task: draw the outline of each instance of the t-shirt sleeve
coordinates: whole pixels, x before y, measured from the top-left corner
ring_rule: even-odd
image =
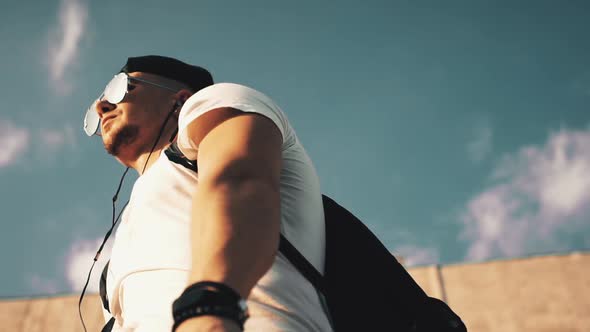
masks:
[[[258,113],[272,120],[280,131],[283,139],[283,145],[287,140],[289,129],[288,121],[285,115],[275,103],[270,98],[254,89],[242,85],[231,83],[220,83],[208,87],[199,91],[189,98],[181,109],[179,116],[179,128],[177,142],[179,149],[190,159],[196,159],[197,147],[195,143],[188,135],[187,128],[190,123],[205,113],[212,110],[224,107],[229,107],[245,112]]]

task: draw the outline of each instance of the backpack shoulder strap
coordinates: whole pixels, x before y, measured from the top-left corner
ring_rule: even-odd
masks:
[[[112,316],[111,318],[105,325],[101,331],[102,332],[111,332],[114,326],[115,320],[114,316],[113,318]]]
[[[323,276],[320,273],[293,245],[289,242],[283,234],[280,233],[279,250],[287,259],[290,263],[294,265],[297,270],[319,291],[325,296],[326,295]]]
[[[110,261],[111,260],[109,260],[103,269],[100,279],[99,284],[99,292],[102,304],[104,309],[105,309],[110,313],[108,296],[107,295],[106,284],[108,269]]]
[[[106,283],[108,270],[110,259],[103,269],[100,279],[99,284],[99,291],[102,304],[104,309],[106,309],[110,314],[109,303],[106,288]],[[101,331],[102,332],[108,332],[112,331],[115,322],[115,318],[111,317],[109,321],[105,324]]]
[[[173,142],[164,152],[169,160],[175,163],[179,164],[192,171],[198,172],[198,169],[196,160],[190,160],[182,153],[178,147],[176,142]]]

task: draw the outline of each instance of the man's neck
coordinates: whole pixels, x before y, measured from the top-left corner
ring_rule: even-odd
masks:
[[[150,151],[151,149],[137,154],[133,156],[117,156],[118,161],[124,165],[128,167],[133,168],[140,176],[144,174],[158,159],[163,151],[169,147],[170,143],[166,143],[165,145],[157,146],[151,153]]]

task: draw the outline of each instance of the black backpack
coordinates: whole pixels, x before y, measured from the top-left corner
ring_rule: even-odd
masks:
[[[325,272],[323,278],[296,250],[281,235],[282,244],[288,247],[283,252],[289,259],[326,298],[335,331],[406,331],[427,332],[467,332],[466,327],[458,316],[441,300],[427,296],[404,268],[369,229],[355,216],[326,195],[322,195],[326,227],[326,239]]]
[[[332,326],[336,332],[350,331],[441,332],[467,332],[466,328],[462,321],[443,301],[429,297],[425,293],[402,266],[371,231],[355,216],[326,195],[322,195],[325,217],[326,237],[325,270],[323,276],[281,233],[279,245],[279,250],[316,289],[323,295],[327,305]],[[173,143],[165,152],[169,160],[197,172],[196,162],[187,159]],[[104,307],[108,310],[108,301],[105,290],[107,263],[101,279],[100,292]],[[111,319],[102,331],[111,331],[115,319]]]

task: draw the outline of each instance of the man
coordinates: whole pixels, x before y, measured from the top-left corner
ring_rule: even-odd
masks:
[[[107,87],[91,111],[100,121],[99,126],[105,149],[122,164],[136,170],[139,174],[115,237],[106,277],[106,292],[110,314],[116,319],[112,331],[170,331],[174,326],[178,332],[197,331],[240,331],[242,322],[245,331],[332,331],[318,291],[278,252],[279,232],[289,239],[318,271],[324,270],[324,218],[318,177],[311,161],[285,115],[273,101],[261,93],[241,85],[226,83],[214,84],[208,71],[171,58],[156,56],[129,58],[121,71]],[[193,171],[165,153],[178,149],[187,160],[197,161]],[[249,318],[244,321],[245,308],[240,307],[240,299],[247,299]]]

